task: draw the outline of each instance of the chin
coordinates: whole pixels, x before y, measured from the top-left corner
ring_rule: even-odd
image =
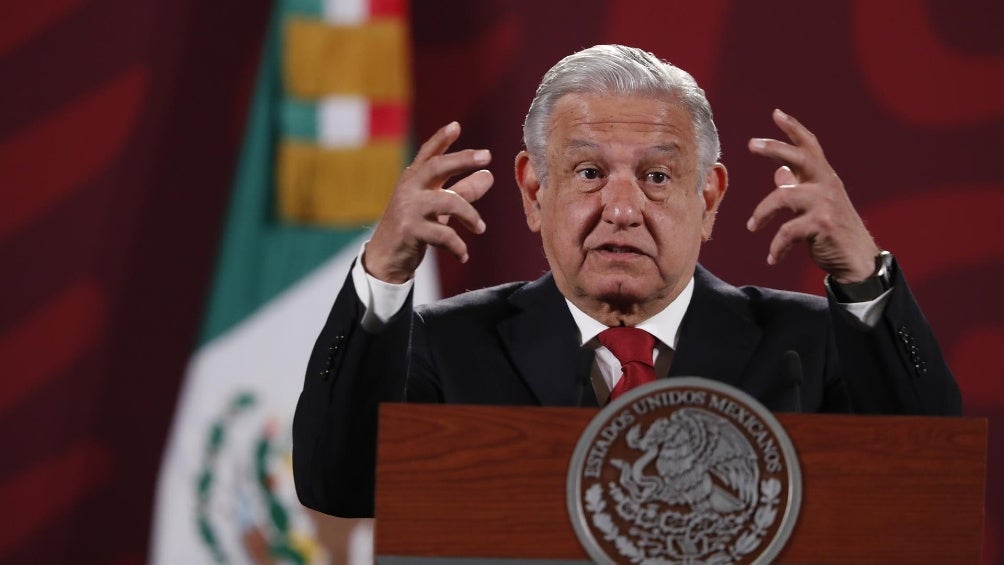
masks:
[[[588,294],[604,302],[616,304],[636,304],[651,299],[652,295],[651,288],[647,293],[638,284],[637,279],[619,277],[612,280],[604,281],[594,286]]]

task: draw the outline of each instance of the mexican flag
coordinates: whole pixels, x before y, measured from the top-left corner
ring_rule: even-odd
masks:
[[[274,12],[253,97],[200,340],[187,370],[159,477],[151,549],[152,563],[261,562],[316,563],[372,560],[372,524],[323,518],[299,505],[293,487],[291,461],[291,423],[311,347],[360,247],[383,209],[406,158],[410,87],[406,8],[402,0],[279,0]],[[434,300],[439,293],[433,252],[429,254],[417,278],[416,302]]]

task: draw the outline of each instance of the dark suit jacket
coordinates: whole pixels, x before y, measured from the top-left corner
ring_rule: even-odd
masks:
[[[378,402],[390,401],[444,402],[474,404],[570,406],[597,403],[591,387],[583,385],[589,366],[580,353],[576,325],[550,274],[530,283],[512,283],[460,295],[413,311],[410,302],[377,335],[366,332],[358,324],[364,311],[349,277],[340,293],[313,350],[294,420],[293,463],[298,496],[306,506],[339,516],[372,516]],[[693,299],[684,317],[669,377],[689,375],[717,379],[742,389],[775,411],[842,412],[949,415],[962,413],[960,394],[930,329],[898,269],[893,275],[893,292],[878,326],[868,331],[837,306],[820,297],[754,287],[735,288],[697,266]],[[785,352],[792,350],[799,354],[805,379],[798,386],[782,367]]]

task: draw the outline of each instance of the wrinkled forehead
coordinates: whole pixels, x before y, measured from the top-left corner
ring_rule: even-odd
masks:
[[[547,132],[549,146],[571,144],[581,146],[592,137],[601,138],[607,135],[616,135],[621,138],[657,139],[662,138],[664,143],[687,146],[696,144],[695,129],[692,116],[686,106],[674,95],[631,95],[583,93],[573,93],[562,96],[555,105]]]

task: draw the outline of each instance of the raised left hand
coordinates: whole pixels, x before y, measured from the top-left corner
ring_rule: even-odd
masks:
[[[801,240],[808,244],[811,257],[818,266],[843,284],[862,281],[872,275],[875,269],[874,259],[880,251],[853,206],[841,181],[826,159],[816,136],[791,116],[775,109],[772,116],[775,123],[790,139],[790,143],[772,139],[754,138],[749,141],[749,149],[752,153],[774,159],[782,164],[774,173],[775,189],[758,204],[747,224],[748,229],[755,232],[772,221],[779,212],[789,209],[794,215],[780,226],[771,243],[767,263],[773,265],[779,261]]]

